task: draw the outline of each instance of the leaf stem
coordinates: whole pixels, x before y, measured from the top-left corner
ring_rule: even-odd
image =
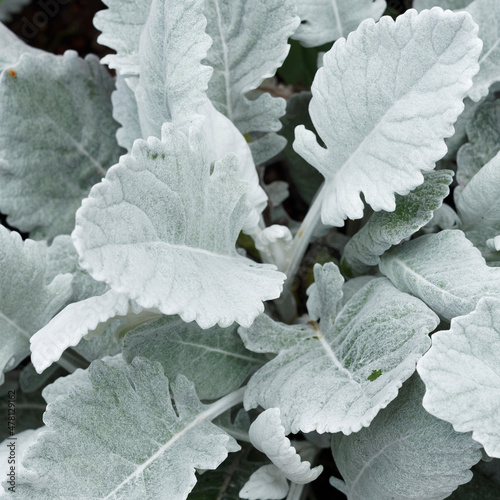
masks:
[[[210,420],[220,415],[226,411],[239,404],[243,402],[243,397],[247,386],[244,386],[239,389],[225,396],[214,403],[210,406],[207,412],[207,417],[210,416]]]
[[[285,272],[287,279],[284,285],[282,296],[284,301],[290,293],[291,286],[299,268],[301,262],[306,252],[308,246],[311,241],[313,235],[321,220],[321,208],[324,195],[324,183],[313,202],[293,240],[288,263]]]
[[[90,363],[77,353],[70,349],[64,351],[57,363],[60,366],[70,373],[75,372],[78,368],[85,369],[89,367]]]
[[[304,491],[304,487],[308,485],[306,484],[299,484],[291,482],[288,494],[286,498],[286,500],[300,500],[304,497],[302,495]]]
[[[233,437],[235,440],[240,441],[251,443],[248,433],[241,430],[237,430],[223,426],[219,425],[217,426]]]

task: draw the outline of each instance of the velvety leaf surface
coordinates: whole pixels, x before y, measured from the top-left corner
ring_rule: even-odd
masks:
[[[418,365],[418,371],[426,386],[426,392],[423,403],[425,409],[436,416],[451,423],[458,432],[472,431],[472,437],[482,445],[489,456],[500,458],[500,368],[498,360],[500,359],[500,300],[487,297],[479,301],[475,310],[469,314],[452,320],[450,330],[438,332],[432,336],[432,347],[420,361]]]
[[[125,75],[139,73],[139,41],[150,10],[151,0],[102,0],[108,9],[97,12],[93,21],[96,28],[103,33],[98,37],[98,42],[115,50],[117,54],[110,54],[101,59],[103,63]]]
[[[362,288],[370,281],[377,278],[374,276],[367,275],[353,278],[345,282],[342,287],[342,297],[337,306],[337,314],[344,305],[349,301],[354,294]]]
[[[294,148],[325,177],[322,202],[321,219],[324,224],[342,226],[346,218],[357,219],[363,216],[362,192],[366,201],[375,211],[384,210],[390,212],[395,210],[395,194],[406,195],[424,181],[421,171],[432,170],[436,161],[446,154],[444,139],[454,134],[453,124],[463,109],[462,101],[472,84],[472,78],[478,71],[477,61],[482,45],[477,36],[477,27],[468,14],[436,9],[418,14],[413,9],[393,20],[386,15],[377,23],[367,19],[345,40],[340,38],[323,58],[324,65],[317,73],[312,88],[313,97],[309,109],[313,123],[326,148],[319,145],[314,134],[303,127],[297,127]]]
[[[320,466],[312,468],[310,463],[306,461],[302,461],[300,456],[285,435],[285,430],[281,423],[280,408],[269,408],[259,415],[250,427],[249,434],[250,440],[256,449],[264,453],[283,474],[290,480],[298,484],[305,484],[315,480],[321,473],[324,467]]]
[[[205,32],[206,20],[203,14],[204,0],[196,0],[189,2],[180,2],[173,0],[152,0],[151,8],[141,36],[139,45],[140,63],[140,77],[135,91],[143,139],[151,136],[160,137],[162,124],[167,121],[173,121],[179,124],[189,122],[196,111],[206,100],[205,92],[213,70],[208,66],[200,64],[210,46],[210,38]]]
[[[24,54],[16,64],[11,67],[15,74],[5,71],[0,78],[0,115],[2,119],[2,131],[0,135],[0,210],[7,215],[10,224],[39,238],[51,239],[60,234],[70,234],[75,224],[74,214],[92,185],[101,180],[109,166],[116,162],[122,152],[115,139],[117,125],[112,117],[110,96],[114,86],[112,77],[93,55],[81,60],[74,51],[67,51],[62,57],[47,53],[39,55]]]
[[[244,402],[247,409],[260,405],[264,408],[279,408],[286,433],[302,431],[337,432],[351,433],[369,425],[377,413],[396,397],[399,387],[414,372],[416,362],[431,344],[428,335],[438,324],[438,317],[419,300],[397,290],[384,278],[370,281],[352,297],[340,312],[333,323],[331,315],[322,318],[319,327],[310,325],[288,326],[268,320],[264,323],[257,320],[248,330],[240,329],[246,348],[254,350],[261,340],[264,351],[277,346],[277,340],[272,346],[266,338],[283,337],[288,329],[287,342],[276,357],[253,375],[248,384]],[[327,277],[320,273],[321,267],[317,266],[315,270],[316,283]],[[316,289],[321,293],[322,285]]]
[[[16,494],[12,490],[8,491],[8,488],[13,486],[7,482],[10,478],[8,475],[12,463],[14,463],[15,473],[17,474],[23,470],[22,461],[26,451],[38,438],[40,433],[44,431],[45,427],[43,426],[37,429],[29,429],[19,432],[14,435],[9,437],[0,443],[0,472],[2,479],[2,485],[0,485],[0,492],[4,491],[8,496],[5,498]],[[14,453],[14,457],[10,456],[11,449]],[[13,459],[15,460],[15,462],[9,461]],[[11,448],[12,443],[15,446]]]
[[[314,271],[315,281],[307,290],[308,299],[306,304],[309,315],[313,321],[317,321],[321,319],[323,322],[322,326],[329,328],[333,324],[337,314],[338,304],[343,299],[343,290],[344,280],[337,266],[332,263],[327,263],[321,266],[317,263],[314,267]]]
[[[249,329],[240,328],[238,332],[243,340],[246,348],[254,352],[261,353],[278,353],[283,350],[294,347],[298,340],[309,340],[316,335],[316,330],[310,328],[310,325],[289,325],[275,321],[266,314],[262,314],[256,318]],[[272,331],[272,336],[268,333]]]
[[[451,425],[428,414],[423,408],[421,402],[425,387],[416,375],[401,388],[399,397],[377,416],[368,429],[364,429],[347,437],[339,433],[332,436],[332,450],[336,464],[344,479],[345,484],[334,484],[343,490],[350,500],[379,500],[383,499],[400,500],[439,500],[447,498],[459,485],[469,482],[473,475],[468,469],[481,459],[480,445],[470,438],[470,434],[460,434],[454,431]]]
[[[473,117],[466,126],[467,137],[469,142],[460,148],[457,155],[457,172],[456,177],[460,186],[456,192],[457,194],[470,181],[472,177],[500,151],[500,101],[495,101],[491,102],[486,102],[480,105]]]
[[[190,382],[182,376],[170,385],[159,364],[136,358],[131,365],[121,368],[105,361],[95,361],[88,370],[88,383],[57,399],[50,404],[44,418],[49,431],[41,435],[36,445],[28,452],[24,462],[27,472],[17,477],[17,489],[22,498],[47,499],[65,498],[92,499],[132,499],[168,498],[172,500],[184,500],[196,483],[195,469],[214,469],[227,457],[228,451],[236,451],[240,448],[233,439],[210,422],[221,408],[220,402],[207,406],[200,403]],[[51,470],[51,478],[47,477],[46,470]],[[170,389],[173,394],[174,407],[170,397]]]
[[[453,161],[456,160],[458,150],[467,140],[466,128],[477,110],[484,101],[476,102],[472,101],[468,96],[464,100],[464,111],[459,116],[454,125],[455,134],[445,139],[445,142],[448,150],[446,154],[443,158],[443,161],[449,160]]]
[[[239,255],[235,248],[236,239],[251,209],[244,196],[246,185],[237,178],[238,168],[235,157],[231,155],[211,166],[206,160],[206,149],[196,127],[191,128],[189,137],[168,123],[163,128],[162,141],[155,138],[136,141],[130,155],[121,157],[119,164],[111,168],[103,182],[95,186],[77,214],[77,226],[73,234],[75,245],[81,257],[81,264],[95,279],[107,282],[117,292],[126,294],[144,308],[156,308],[166,315],[179,314],[186,323],[195,320],[204,329],[217,324],[225,328],[234,322],[247,326],[264,310],[263,301],[279,297],[285,275],[274,270],[273,266],[256,263]]]
[[[129,299],[127,295],[118,293],[113,290],[109,290],[103,295],[91,297],[81,301],[69,304],[47,324],[37,332],[30,340],[32,354],[31,360],[39,374],[60,358],[66,348],[77,345],[83,337],[91,332],[102,333],[110,320],[116,317],[142,313],[146,313],[142,308]],[[158,314],[153,313],[152,318],[158,317]]]
[[[103,308],[102,297],[109,288],[105,283],[94,280],[78,263],[79,256],[69,235],[59,235],[54,239],[47,252],[48,260],[46,278],[46,283],[59,274],[68,273],[72,274],[72,294],[69,301],[75,305],[65,312],[67,322],[56,322],[66,333],[50,328],[56,338],[48,338],[48,344],[59,343],[56,339],[62,333],[62,336],[58,339],[60,343],[56,350],[59,354],[53,353],[58,356],[68,346],[69,339],[73,338],[77,344],[73,346],[75,351],[82,356],[89,362],[101,358],[105,355],[114,355],[121,351],[121,345],[115,337],[124,327],[128,327],[131,322],[139,318],[135,315],[131,318],[116,319],[112,310],[104,314],[110,317],[101,324],[97,323],[95,329],[88,330],[86,326],[82,329],[82,325],[97,322],[92,304],[98,303],[97,308]],[[107,304],[116,307],[117,303],[112,300]],[[122,303],[122,311],[128,311],[128,307]],[[90,299],[82,305],[77,303]],[[78,337],[87,336],[78,342]],[[78,335],[74,337],[75,331],[80,331]],[[94,334],[88,338],[90,332]]]
[[[481,250],[486,259],[490,252],[486,244],[487,240],[500,235],[500,153],[499,153],[474,175],[462,192],[456,193],[455,200],[458,214],[461,220],[461,228],[469,239]]]
[[[253,208],[242,229],[250,234],[254,233],[262,211],[267,207],[268,199],[266,193],[260,184],[251,149],[245,138],[232,122],[223,114],[217,111],[212,103],[207,100],[198,110],[205,118],[202,124],[202,130],[207,146],[208,160],[212,162],[221,159],[231,153],[235,154],[238,160],[238,177],[247,182],[247,197]]]
[[[237,325],[224,329],[217,326],[204,331],[195,323],[186,323],[176,316],[168,316],[139,327],[127,333],[124,339],[124,357],[129,362],[136,356],[141,356],[161,363],[167,377],[173,379],[179,374],[183,374],[194,383],[198,396],[202,399],[217,399],[240,387],[251,372],[264,364],[265,358],[247,350],[236,332]]]
[[[293,36],[293,38],[300,41],[304,47],[315,47],[347,36],[350,32],[355,30],[361,22],[368,18],[378,20],[386,8],[386,0],[357,0],[346,2],[339,0],[295,0],[297,7],[297,12],[301,20],[301,24]]]
[[[92,389],[92,384],[89,375],[89,371],[79,368],[71,374],[57,378],[53,383],[46,386],[42,391],[42,395],[48,405],[53,402],[60,396],[64,396],[65,397],[73,393],[78,393],[81,389],[90,390]],[[101,361],[105,363],[107,367],[114,368],[122,372],[127,372],[127,364],[124,360],[122,355],[119,354],[111,357],[103,357]]]
[[[160,137],[163,123],[172,122],[179,126],[187,126],[196,114],[206,116],[202,126],[209,162],[219,160],[231,152],[238,157],[240,178],[248,181],[248,197],[256,211],[251,214],[243,229],[248,230],[257,225],[260,214],[267,205],[267,196],[260,186],[251,151],[245,139],[230,119],[217,111],[206,95],[207,86],[213,71],[211,67],[201,63],[211,44],[211,39],[205,32],[206,20],[204,13],[204,0],[199,0],[189,3],[173,1],[153,0],[150,14],[141,37],[139,52],[141,57],[140,74],[135,92],[141,130],[143,139],[151,136]]]
[[[113,108],[113,118],[122,125],[116,132],[116,136],[118,144],[130,152],[134,141],[142,136],[136,99],[134,91],[130,87],[124,77],[118,74],[116,78],[116,87],[111,96]],[[134,81],[137,81],[137,77],[128,77]]]
[[[54,279],[57,275],[69,273],[73,278],[71,283],[73,292],[70,299],[71,302],[77,302],[97,295],[101,295],[107,291],[107,286],[103,283],[95,280],[79,265],[78,260],[79,256],[69,235],[58,235],[52,242],[47,251],[47,269],[45,277],[47,284]]]
[[[479,58],[480,70],[478,74],[474,77],[474,83],[468,94],[471,99],[477,102],[484,97],[488,95],[490,85],[500,80],[499,71],[500,73],[500,3],[495,0],[475,0],[466,7],[465,11],[470,13],[475,22],[479,25],[479,31],[478,35],[483,43],[483,49]]]
[[[254,500],[260,500],[264,499],[269,500],[280,499],[285,498],[289,490],[289,485],[286,477],[280,469],[272,463],[261,467],[252,474],[239,493],[239,498]]]
[[[117,339],[115,334],[121,334],[121,328],[125,320],[116,319],[107,324],[102,333],[95,331],[94,332],[100,334],[82,338],[80,342],[72,349],[89,362],[93,361],[97,359],[101,359],[105,356],[113,356],[122,352],[123,349],[121,337]]]
[[[422,228],[423,232],[436,232],[442,229],[455,229],[460,225],[460,220],[455,210],[445,203],[443,203],[438,209],[433,212],[433,216],[429,223]]]
[[[348,275],[364,274],[371,266],[377,265],[380,261],[379,257],[392,246],[400,243],[405,239],[410,237],[432,219],[433,212],[441,206],[443,200],[449,193],[449,186],[453,179],[453,172],[448,170],[440,170],[424,173],[424,183],[405,196],[396,195],[396,209],[392,212],[379,211],[373,214],[366,223],[349,241],[345,247],[342,257],[342,268]]]
[[[4,378],[3,373],[17,366],[23,359],[29,355],[29,342],[32,335],[41,328],[66,304],[72,293],[71,284],[72,276],[67,274],[57,276],[47,285],[45,276],[47,265],[45,244],[30,240],[22,241],[21,236],[15,232],[11,232],[4,227],[0,225],[0,382],[3,383]]]
[[[450,321],[454,317],[467,314],[473,310],[481,297],[487,296],[500,297],[500,269],[488,267],[479,250],[467,239],[461,230],[446,230],[435,234],[425,235],[390,250],[381,257],[380,270],[401,290],[420,298],[442,317]]]
[[[247,93],[257,88],[265,78],[273,76],[285,59],[289,50],[288,40],[299,24],[292,0],[268,0],[264,2],[257,0],[205,0],[205,15],[207,19],[207,32],[213,41],[204,62],[215,69],[208,88],[208,95],[217,109],[231,120],[243,134],[251,132],[275,132],[281,128],[280,117],[285,113],[285,101],[266,92],[251,100],[246,97]]]

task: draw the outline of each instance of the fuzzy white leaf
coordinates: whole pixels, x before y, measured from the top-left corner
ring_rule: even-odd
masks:
[[[458,151],[457,158],[457,173],[456,177],[459,184],[458,189],[455,190],[455,197],[468,183],[474,175],[500,151],[500,101],[495,101],[491,102],[485,102],[480,105],[470,121],[467,123],[466,130],[469,143],[463,145]]]
[[[66,498],[84,499],[148,500],[152,498],[167,498],[171,500],[185,500],[196,483],[195,469],[215,469],[232,452],[240,448],[233,438],[211,423],[212,419],[238,402],[237,395],[222,399],[211,405],[201,404],[191,383],[181,376],[170,385],[159,364],[138,357],[129,365],[121,365],[107,361],[94,361],[87,372],[88,382],[51,402],[44,417],[47,429],[25,455],[24,464],[28,472],[17,476],[16,492],[20,497],[47,500]],[[47,474],[48,467],[51,471],[51,478]],[[170,389],[174,395],[171,402]]]
[[[285,270],[290,257],[291,244],[293,237],[291,232],[288,227],[280,225],[274,224],[263,229],[252,235],[254,239],[256,249],[261,253],[261,256],[265,262],[271,262],[277,265],[278,269],[282,271]]]
[[[479,250],[467,239],[461,230],[445,230],[435,234],[422,236],[392,249],[381,257],[380,270],[401,290],[420,298],[442,317],[450,321],[454,317],[467,314],[473,310],[481,297],[486,296],[500,297],[500,269],[488,267]]]
[[[349,500],[379,500],[383,499],[400,500],[441,500],[446,498],[461,484],[467,483],[473,477],[469,469],[481,459],[480,446],[467,434],[460,434],[454,431],[450,424],[434,417],[425,411],[422,405],[424,386],[416,375],[401,387],[399,397],[377,416],[368,429],[363,429],[358,433],[348,436],[338,434],[332,435],[332,450],[336,464],[345,481],[342,490]]]
[[[419,300],[395,289],[388,280],[379,278],[370,281],[351,298],[333,321],[334,303],[330,306],[332,311],[321,319],[319,327],[308,325],[283,325],[268,319],[265,323],[257,319],[249,329],[239,331],[248,349],[256,350],[260,347],[267,352],[279,348],[279,354],[253,375],[249,382],[245,396],[245,407],[280,408],[285,432],[342,432],[349,434],[369,425],[378,412],[397,396],[399,386],[414,373],[416,362],[430,346],[429,334],[438,324],[438,317]],[[315,270],[316,282],[329,277],[329,273],[321,274],[319,265]],[[326,287],[320,284],[317,289],[320,293]]]
[[[474,20],[479,26],[479,31],[478,35],[483,43],[483,48],[479,60],[480,68],[479,73],[475,76],[473,87],[469,90],[468,95],[473,101],[478,102],[484,97],[488,95],[490,85],[500,80],[500,3],[496,0],[476,0],[467,6],[464,12],[469,12]]]
[[[96,28],[103,33],[98,37],[98,42],[115,50],[117,54],[109,54],[102,59],[102,64],[108,64],[110,68],[117,69],[122,75],[139,74],[139,40],[148,16],[152,0],[102,0],[107,5],[108,9],[97,12],[93,21]]]
[[[436,232],[442,229],[456,229],[460,222],[460,220],[455,210],[448,205],[443,203],[438,209],[434,211],[432,219],[422,229],[423,232]]]
[[[273,464],[264,465],[255,471],[250,477],[241,490],[239,496],[241,498],[246,498],[250,500],[278,500],[281,498],[285,498],[289,488],[285,475]]]
[[[221,0],[205,0],[205,15],[207,19],[207,32],[213,41],[204,62],[215,69],[207,91],[209,97],[219,111],[229,118],[243,134],[251,132],[275,132],[281,128],[280,118],[285,112],[285,101],[281,98],[276,98],[265,92],[250,100],[246,94],[260,86],[265,78],[272,77],[285,59],[289,51],[288,38],[293,34],[299,23],[292,0]]]
[[[272,132],[262,135],[258,133],[253,135],[261,135],[261,137],[252,141],[249,144],[255,164],[261,166],[266,164],[283,150],[287,144],[287,139],[281,135]]]
[[[163,123],[170,121],[182,124],[190,121],[197,110],[206,100],[206,91],[213,69],[200,63],[211,44],[210,38],[204,31],[206,20],[203,14],[204,0],[192,0],[188,2],[172,0],[153,0],[149,14],[140,39],[139,49],[140,59],[140,73],[138,86],[135,90],[142,133],[144,138],[151,136],[160,137]]]
[[[315,282],[307,290],[308,299],[307,304],[308,313],[313,321],[318,321],[321,317],[324,325],[327,320],[329,324],[333,324],[337,312],[338,304],[342,299],[343,295],[342,288],[344,280],[337,266],[332,263],[327,263],[321,267],[318,263],[314,267]]]
[[[63,396],[65,397],[73,393],[78,393],[81,389],[88,390],[92,389],[91,379],[89,377],[89,371],[86,369],[77,368],[73,373],[58,378],[52,383],[46,386],[42,391],[42,395],[46,402],[49,404],[55,401],[58,397]],[[127,364],[120,352],[119,354],[112,356],[105,356],[100,360],[105,363],[107,367],[114,368],[118,370],[126,372],[127,370]]]
[[[278,353],[283,350],[294,347],[299,340],[306,340],[311,339],[316,335],[316,330],[310,328],[310,325],[293,325],[293,328],[286,324],[276,322],[267,315],[263,314],[256,318],[249,329],[240,328],[238,332],[245,344],[246,348],[254,352],[261,353]],[[272,331],[272,336],[268,333]]]
[[[289,490],[288,482],[285,476],[281,470],[273,464],[269,464],[261,467],[251,475],[249,479],[239,493],[240,498],[252,500],[278,500],[286,497]]]
[[[467,140],[466,128],[474,116],[475,113],[483,101],[477,103],[473,101],[467,96],[464,100],[464,110],[460,115],[454,125],[455,134],[445,139],[445,141],[448,151],[442,160],[445,161],[450,160],[453,162],[456,158],[458,150]]]
[[[130,152],[135,140],[142,137],[142,133],[139,120],[139,116],[137,107],[137,103],[134,92],[124,77],[118,74],[116,78],[116,90],[112,92],[113,118],[123,126],[117,130],[116,135],[118,144]],[[136,77],[129,77],[129,79],[136,79]]]
[[[142,308],[133,303],[126,295],[117,293],[111,289],[100,296],[92,297],[70,304],[58,314],[46,325],[35,334],[30,340],[32,354],[31,359],[34,366],[39,374],[60,358],[62,354],[68,347],[76,346],[85,335],[94,332],[102,333],[110,320],[116,317],[125,316],[129,314],[138,314],[142,312]],[[153,318],[158,316],[152,310],[151,314]]]
[[[450,329],[435,333],[432,338],[432,347],[418,363],[418,371],[426,386],[426,392],[423,403],[425,409],[437,417],[451,423],[457,432],[465,432],[472,431],[472,437],[482,445],[489,456],[500,458],[500,414],[498,410],[500,403],[500,367],[498,361],[500,357],[500,300],[486,297],[479,301],[475,310],[466,316],[452,319]]]
[[[24,54],[12,68],[15,74],[5,71],[0,79],[0,115],[2,119],[2,132],[0,136],[0,161],[0,185],[0,210],[8,216],[9,223],[37,238],[51,239],[60,234],[68,234],[73,230],[75,212],[93,184],[102,179],[108,167],[115,163],[122,152],[116,141],[115,134],[117,125],[112,116],[110,95],[114,87],[113,80],[94,55],[81,60],[75,51],[68,51],[62,56],[45,53],[38,55]],[[25,141],[30,138],[28,149]]]
[[[356,0],[348,2],[340,0],[295,0],[297,7],[297,12],[301,20],[301,24],[292,38],[300,41],[303,46],[308,47],[319,46],[346,36],[351,32],[355,30],[361,22],[368,18],[378,20],[386,8],[386,0]]]
[[[252,372],[264,364],[266,358],[248,351],[237,334],[235,325],[225,329],[216,326],[208,330],[202,330],[196,323],[185,323],[177,316],[164,316],[156,321],[150,322],[128,332],[124,338],[123,355],[128,362],[138,355],[161,363],[167,377],[174,378],[179,374],[186,376],[195,386],[198,396],[203,400],[215,400],[239,388]]]
[[[207,0],[205,4],[205,14],[208,20],[207,31],[213,41],[204,62],[213,67],[214,73],[209,85],[208,94],[217,109],[233,121],[243,133],[263,129],[251,127],[252,118],[248,124],[248,114],[255,114],[255,107],[262,113],[267,108],[273,107],[271,96],[263,93],[256,101],[249,101],[245,96],[248,92],[257,88],[265,78],[272,77],[283,62],[289,51],[288,39],[298,26],[299,20],[295,14],[292,0],[270,0],[266,2],[255,0]],[[276,131],[282,128],[277,115],[272,129]],[[258,101],[265,101],[265,106]]]
[[[29,355],[29,340],[32,335],[50,321],[53,316],[66,304],[72,294],[71,283],[72,279],[70,274],[59,275],[46,285],[47,253],[45,243],[38,243],[32,240],[22,241],[21,236],[15,232],[11,232],[4,227],[0,225],[0,384],[4,379],[3,373],[17,366],[23,359]]]
[[[31,429],[20,432],[13,436],[6,439],[0,443],[0,472],[2,481],[5,485],[4,489],[6,493],[11,495],[15,490],[15,479],[10,483],[12,479],[9,475],[11,464],[14,468],[14,477],[24,469],[22,462],[25,453],[29,447],[37,441],[40,433],[47,429],[43,426],[37,429]],[[14,489],[9,491],[9,487],[14,487]],[[3,487],[0,484],[0,493]]]
[[[69,235],[59,235],[54,239],[47,252],[47,268],[45,278],[47,284],[54,279],[57,275],[69,273],[73,278],[71,283],[73,292],[69,302],[78,302],[85,299],[105,293],[108,289],[105,283],[99,282],[95,280],[84,270],[78,265],[78,254]]]
[[[474,175],[462,192],[456,192],[455,199],[458,214],[461,220],[461,228],[469,239],[484,253],[488,250],[486,241],[500,235],[500,152],[498,154]]]
[[[285,429],[281,423],[280,412],[280,408],[270,408],[260,414],[250,427],[249,434],[250,440],[255,447],[266,455],[283,473],[290,480],[298,484],[305,484],[315,480],[321,473],[324,467],[320,466],[312,468],[310,463],[306,461],[302,461],[300,456],[290,442],[285,433]]]
[[[500,236],[496,236],[496,237],[488,239],[486,242],[487,247],[491,250],[498,251],[500,251]]]
[[[150,14],[141,37],[140,47],[141,63],[138,84],[135,90],[140,123],[143,139],[151,136],[160,137],[161,126],[169,120],[179,126],[187,125],[197,113],[205,116],[202,127],[208,149],[208,161],[213,162],[233,152],[238,157],[239,163],[240,178],[248,181],[248,198],[255,209],[242,229],[249,231],[257,225],[260,214],[267,205],[267,196],[259,184],[258,176],[249,146],[243,136],[229,119],[215,109],[206,94],[208,82],[212,74],[212,67],[200,64],[210,45],[210,38],[205,32],[206,19],[203,14],[204,0],[196,0],[190,3],[171,1],[153,0]]]
[[[347,39],[339,39],[324,57],[324,65],[317,73],[312,88],[313,97],[309,108],[313,123],[327,149],[320,147],[314,134],[301,126],[297,127],[294,148],[325,177],[321,215],[323,223],[342,227],[346,218],[357,219],[363,216],[362,192],[366,201],[375,211],[384,210],[390,212],[395,209],[395,193],[405,195],[423,182],[422,171],[434,169],[434,163],[446,154],[445,138],[454,134],[453,124],[464,108],[462,101],[472,84],[472,78],[479,69],[477,61],[482,45],[477,36],[477,26],[467,13],[455,13],[437,8],[418,14],[411,9],[394,21],[386,15],[376,24],[371,20],[364,21]]]
[[[263,308],[263,301],[279,297],[285,276],[272,266],[256,263],[239,255],[235,248],[236,239],[251,209],[244,196],[246,184],[239,180],[236,158],[231,155],[215,164],[212,172],[198,127],[191,128],[189,137],[169,123],[163,126],[162,141],[154,138],[136,141],[130,155],[122,156],[119,164],[111,168],[103,182],[95,186],[77,214],[77,226],[72,236],[81,258],[81,264],[95,279],[106,282],[117,292],[126,294],[144,308],[156,308],[165,314],[179,314],[186,323],[195,320],[204,329],[219,323],[223,328],[235,322],[248,327]]]
[[[242,229],[250,234],[255,231],[259,220],[259,216],[267,206],[268,200],[266,193],[260,185],[258,175],[249,145],[246,140],[229,118],[217,111],[212,103],[207,100],[197,111],[205,117],[202,125],[202,129],[208,149],[208,161],[212,162],[221,159],[231,153],[235,154],[238,160],[239,170],[239,178],[248,182],[248,186],[246,194],[253,208]]]
[[[342,257],[342,269],[346,275],[364,274],[370,267],[378,264],[382,254],[392,246],[400,243],[411,236],[430,221],[434,211],[440,207],[444,198],[449,194],[449,186],[453,179],[453,172],[448,170],[439,170],[430,172],[424,174],[424,183],[404,197],[396,195],[396,209],[392,212],[379,211],[373,214],[366,223],[349,241],[345,247]]]

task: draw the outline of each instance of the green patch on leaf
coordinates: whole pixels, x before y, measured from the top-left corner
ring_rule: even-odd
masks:
[[[374,381],[381,376],[382,372],[382,370],[380,369],[378,370],[373,370],[371,374],[367,377],[367,380],[372,381]]]

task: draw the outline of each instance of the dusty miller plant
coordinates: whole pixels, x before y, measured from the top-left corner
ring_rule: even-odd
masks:
[[[5,498],[38,499],[306,499],[320,475],[331,480],[323,499],[340,490],[350,500],[499,498],[500,444],[500,107],[495,90],[500,78],[500,3],[496,0],[414,0],[414,8],[395,18],[385,15],[385,0],[104,0],[108,8],[94,16],[100,42],[117,52],[105,57],[51,54],[28,46],[0,23],[0,209],[11,227],[30,235],[27,240],[5,226],[0,227],[0,366],[5,424],[0,454]],[[319,56],[311,92],[285,87],[272,78],[287,59],[291,38],[297,51],[330,44]],[[261,173],[278,159],[309,208],[301,222],[282,206],[289,190],[282,180],[266,184]]]

